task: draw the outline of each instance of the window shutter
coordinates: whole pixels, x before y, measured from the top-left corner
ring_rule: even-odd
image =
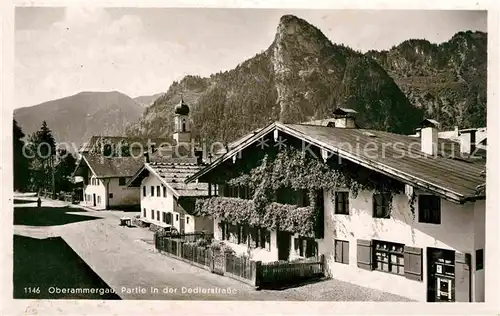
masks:
[[[339,240],[335,240],[335,262],[342,263],[342,259],[343,249],[342,251],[343,246],[342,242]]]
[[[324,217],[324,199],[323,192],[322,190],[318,190],[316,194],[316,208],[317,214],[316,218],[315,237],[317,239],[323,239],[324,237],[324,228],[325,224]]]
[[[471,291],[470,286],[470,270],[471,258],[470,254],[455,252],[455,302],[470,302]]]
[[[250,227],[250,248],[256,248],[257,244],[258,237],[257,230],[258,232],[257,228],[253,227]]]
[[[357,242],[357,263],[358,267],[364,269],[368,270],[372,270],[372,241],[370,240],[364,240],[358,239]]]
[[[405,277],[412,280],[423,281],[422,261],[423,259],[422,252],[423,254],[423,249],[421,248],[405,246],[404,249],[404,273]]]
[[[341,241],[342,247],[342,263],[347,264],[349,264],[349,242],[347,241],[343,241],[342,243]]]

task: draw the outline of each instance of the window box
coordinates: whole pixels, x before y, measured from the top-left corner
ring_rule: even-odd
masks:
[[[404,275],[404,245],[402,244],[391,243],[382,241],[374,241],[374,269],[379,271],[388,272],[393,274]]]

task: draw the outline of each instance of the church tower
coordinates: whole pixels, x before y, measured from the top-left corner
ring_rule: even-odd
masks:
[[[180,143],[191,143],[191,131],[189,117],[189,112],[190,110],[188,105],[184,101],[181,96],[181,100],[179,104],[175,106],[174,113],[175,113],[174,120],[174,125],[175,123],[173,137],[175,141],[179,144]]]

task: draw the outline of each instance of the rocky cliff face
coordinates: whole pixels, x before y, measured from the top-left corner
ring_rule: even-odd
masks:
[[[278,27],[275,39],[269,50],[271,54],[271,61],[274,67],[275,84],[278,95],[278,102],[280,106],[280,120],[287,122],[297,122],[314,119],[319,119],[331,116],[331,111],[337,106],[355,109],[359,114],[357,120],[363,127],[407,133],[417,126],[422,114],[414,109],[387,73],[372,59],[346,47],[332,44],[319,30],[303,20],[292,16],[283,16]]]
[[[388,51],[370,51],[366,55],[375,59],[391,76],[406,95],[412,104],[424,110],[426,116],[440,121],[445,128],[452,128],[456,126],[462,128],[486,126],[486,89],[487,59],[487,34],[482,32],[474,32],[469,31],[457,33],[448,41],[438,45],[424,40],[409,40],[404,42]]]

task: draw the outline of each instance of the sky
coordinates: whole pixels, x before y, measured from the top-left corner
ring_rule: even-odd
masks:
[[[485,11],[443,11],[321,10],[162,8],[48,8],[18,7],[15,13],[15,107],[31,106],[47,101],[72,95],[82,91],[120,91],[132,97],[165,92],[173,81],[189,74],[204,76],[233,68],[243,61],[268,48],[273,40],[280,17],[285,14],[293,14],[316,26],[334,43],[343,44],[360,51],[389,49],[405,40],[412,38],[426,39],[436,44],[449,40],[456,32],[470,30],[487,32],[487,15]]]

